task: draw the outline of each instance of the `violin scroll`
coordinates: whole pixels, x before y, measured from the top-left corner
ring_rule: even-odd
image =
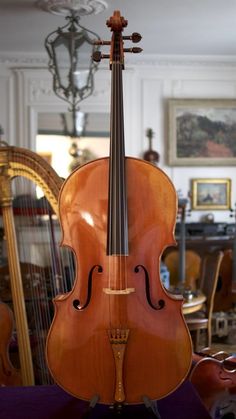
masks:
[[[101,40],[95,41],[95,45],[111,45],[110,55],[106,54],[103,54],[99,51],[95,51],[93,54],[93,59],[95,62],[99,62],[103,59],[110,58],[110,67],[113,62],[123,62],[124,58],[123,59],[124,52],[134,53],[138,53],[142,52],[142,48],[137,47],[129,48],[123,48],[123,40],[129,40],[133,42],[133,43],[137,43],[141,41],[142,37],[139,33],[135,32],[128,36],[121,36],[121,32],[123,31],[123,28],[127,26],[128,22],[121,16],[119,11],[114,11],[114,13],[106,23],[109,28],[110,26],[112,33],[113,31],[113,36],[111,41],[105,41]]]
[[[113,16],[110,17],[106,22],[107,26],[111,28],[111,31],[116,32],[120,32],[124,29],[123,28],[127,26],[128,22],[124,17],[120,15],[120,11],[116,10],[115,12],[114,10]]]

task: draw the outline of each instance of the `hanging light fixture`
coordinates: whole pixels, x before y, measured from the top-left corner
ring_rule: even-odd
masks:
[[[94,62],[92,58],[94,52],[98,51],[99,47],[96,43],[100,38],[96,33],[81,26],[79,22],[81,15],[96,14],[104,10],[107,6],[103,0],[38,0],[37,5],[45,10],[55,14],[64,15],[68,21],[66,25],[50,33],[45,40],[45,47],[49,56],[49,69],[53,76],[53,90],[58,97],[69,103],[69,109],[72,113],[73,125],[73,129],[72,136],[78,136],[76,127],[78,118],[76,117],[79,110],[78,104],[87,97],[92,94],[94,87],[94,74],[97,69],[98,63]]]

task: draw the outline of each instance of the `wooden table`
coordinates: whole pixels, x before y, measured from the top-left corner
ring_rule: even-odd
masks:
[[[204,294],[200,293],[196,296],[194,296],[188,301],[184,301],[183,308],[183,313],[184,315],[193,313],[201,309],[203,306],[206,300],[206,296]]]

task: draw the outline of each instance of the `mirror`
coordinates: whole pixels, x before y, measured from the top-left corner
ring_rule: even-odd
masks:
[[[58,174],[65,178],[77,167],[81,165],[97,158],[108,156],[109,152],[109,137],[110,115],[107,113],[77,112],[76,129],[79,136],[73,136],[73,117],[71,112],[61,113],[46,113],[40,112],[38,115],[38,133],[36,141],[36,151],[51,164]]]

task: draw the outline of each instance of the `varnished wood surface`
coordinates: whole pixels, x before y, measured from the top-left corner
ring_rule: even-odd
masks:
[[[15,368],[12,364],[9,357],[9,345],[12,337],[14,321],[13,320],[13,314],[9,307],[5,303],[0,302],[0,386],[18,386],[22,384],[21,378],[20,371]]]
[[[202,293],[198,293],[200,294],[196,296],[194,296],[188,301],[184,301],[183,306],[183,313],[184,315],[193,313],[198,311],[202,309],[204,304],[206,300],[206,296]]]
[[[74,288],[70,293],[58,297],[55,302],[55,316],[49,333],[47,345],[47,359],[50,370],[55,379],[66,391],[83,399],[90,399],[97,393],[100,397],[100,402],[109,404],[114,402],[115,369],[112,351],[108,336],[108,330],[124,328],[129,330],[128,342],[125,350],[123,372],[126,403],[141,403],[143,394],[152,399],[159,399],[176,389],[185,378],[191,365],[192,353],[191,339],[182,314],[182,301],[166,292],[161,284],[159,276],[159,261],[164,248],[174,243],[174,231],[177,208],[176,195],[172,184],[164,172],[148,163],[137,159],[126,158],[129,252],[129,256],[106,256],[107,233],[108,175],[109,159],[100,159],[83,166],[71,175],[63,185],[59,200],[60,214],[63,232],[63,244],[73,248],[78,264],[77,275]],[[160,299],[165,301],[164,309],[155,310],[148,304],[145,292],[145,276],[142,268],[135,274],[136,265],[143,265],[147,271],[150,278],[150,294],[152,303],[157,307]],[[91,301],[85,309],[79,311],[74,308],[73,301],[77,298],[83,307],[87,298],[89,273],[95,265],[103,267],[101,273],[95,268],[93,276]],[[108,288],[114,290],[127,288],[135,290],[125,295],[108,294],[103,291]]]
[[[236,358],[234,355],[230,356],[222,351],[213,355],[202,355],[194,354],[193,359],[195,364],[190,374],[190,380],[195,387],[198,393],[206,407],[212,414],[212,417],[216,417],[215,414],[221,411],[221,406],[223,413],[223,408],[231,405],[233,412],[236,393]]]
[[[196,284],[200,274],[200,267],[201,259],[199,255],[195,252],[191,250],[186,250],[185,255],[185,261],[184,282],[186,287],[189,287],[194,290],[197,288]],[[180,251],[176,249],[172,249],[174,250],[169,251],[165,257],[164,261],[170,273],[170,284],[173,286],[177,286],[180,281],[178,265],[179,266]]]

